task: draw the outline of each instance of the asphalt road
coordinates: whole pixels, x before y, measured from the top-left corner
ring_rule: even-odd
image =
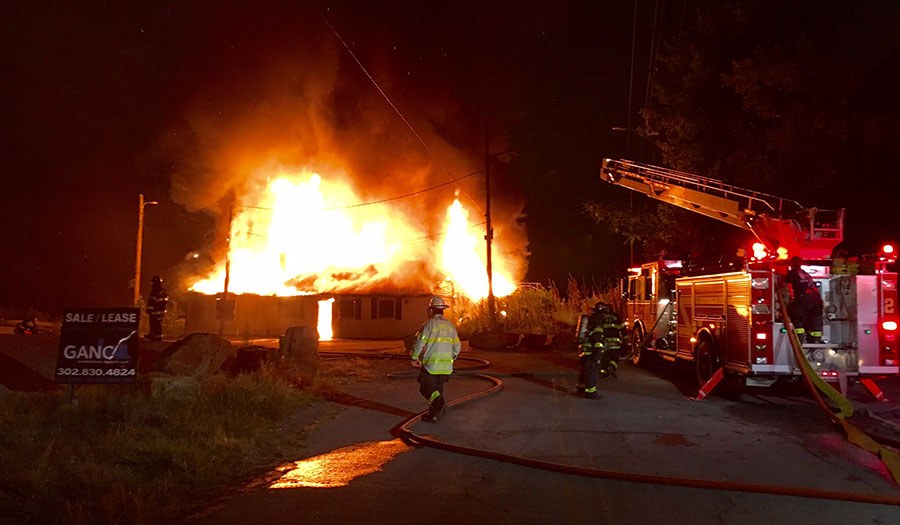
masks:
[[[409,366],[401,361],[371,361],[375,379],[345,382],[334,401],[335,416],[319,424],[308,436],[308,455],[257,482],[256,487],[233,495],[190,521],[200,523],[284,523],[310,520],[315,523],[484,523],[488,522],[639,523],[900,523],[900,507],[883,505],[603,480],[556,473],[422,447],[409,447],[391,435],[390,430],[407,417],[426,408],[413,380],[388,380],[382,372]],[[438,424],[417,423],[412,430],[452,443],[577,466],[659,475],[900,496],[900,492],[877,457],[848,443],[799,389],[753,390],[737,398],[691,401],[691,372],[683,367],[662,366],[647,370],[625,365],[617,378],[601,381],[601,399],[588,401],[571,394],[577,376],[575,355],[556,352],[465,352],[493,361],[490,370],[504,381],[502,392],[449,410]],[[445,392],[451,399],[487,388],[483,380],[453,375]],[[323,343],[322,350],[381,351],[400,348],[399,342]],[[864,391],[851,391],[855,404],[899,421],[898,403],[870,403]],[[900,385],[891,379],[885,391],[900,398]]]

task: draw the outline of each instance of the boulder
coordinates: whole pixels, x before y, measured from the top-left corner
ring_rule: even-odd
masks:
[[[408,355],[411,354],[414,347],[417,339],[417,335],[406,335],[403,340],[405,350]]]
[[[203,333],[194,333],[174,343],[163,351],[156,363],[155,370],[162,371],[178,376],[191,376],[197,378],[206,378],[218,371],[229,356],[233,357],[235,353],[234,349],[229,341],[216,335]]]
[[[563,330],[554,335],[551,342],[551,346],[555,349],[560,350],[573,350],[576,346],[576,339],[573,330]]]
[[[263,364],[268,361],[270,350],[264,347],[253,345],[237,349],[234,359],[229,358],[222,366],[223,370],[232,374],[247,373],[261,369]]]
[[[153,398],[177,401],[188,401],[196,399],[200,395],[201,389],[201,384],[197,378],[188,376],[174,376],[160,375],[150,379],[150,393]]]
[[[282,357],[290,361],[298,367],[301,381],[307,384],[311,382],[317,374],[319,367],[318,340],[318,334],[316,330],[307,326],[296,326],[287,328],[285,335],[279,339],[279,352]]]
[[[547,336],[544,334],[524,334],[519,344],[519,348],[523,350],[538,350],[543,349],[547,341]]]
[[[485,332],[473,335],[468,342],[471,347],[488,350],[513,349],[519,344],[520,334],[501,332],[497,331],[495,332]]]

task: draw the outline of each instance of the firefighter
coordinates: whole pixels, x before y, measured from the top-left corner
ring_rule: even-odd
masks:
[[[154,276],[151,280],[151,290],[148,299],[146,309],[150,322],[150,332],[145,337],[149,340],[162,341],[162,321],[164,317],[167,305],[168,299],[166,291],[162,286],[162,279],[158,276]]]
[[[579,355],[581,363],[581,367],[577,387],[579,395],[594,399],[598,397],[597,389],[598,377],[616,376],[617,362],[621,347],[624,326],[618,315],[614,313],[608,305],[599,301],[594,307],[588,321],[587,334],[581,342],[581,351]]]
[[[440,417],[445,403],[443,388],[453,370],[453,364],[461,350],[460,340],[453,324],[443,317],[443,311],[448,307],[440,297],[434,296],[429,303],[429,318],[420,329],[416,336],[416,340],[411,353],[412,365],[420,368],[418,379],[421,395],[429,401],[429,413],[423,417],[423,421],[436,422]]]
[[[788,306],[788,312],[796,334],[801,344],[807,343],[821,343],[823,320],[823,302],[817,286],[811,276],[805,271],[801,269],[802,259],[795,255],[790,261],[789,268],[785,280],[790,286],[792,298]]]

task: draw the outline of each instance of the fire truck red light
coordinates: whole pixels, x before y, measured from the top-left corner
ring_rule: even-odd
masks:
[[[766,340],[767,338],[767,334],[764,332],[760,332],[756,334],[756,339],[761,340]]]
[[[887,331],[893,331],[897,330],[898,325],[896,321],[886,321],[882,322],[882,328]]]

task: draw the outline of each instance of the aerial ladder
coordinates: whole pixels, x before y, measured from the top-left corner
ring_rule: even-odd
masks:
[[[844,209],[833,210],[805,207],[797,201],[734,186],[718,180],[669,169],[626,160],[603,159],[602,174],[608,182],[642,193],[651,198],[677,206],[732,225],[750,232],[770,253],[797,255],[805,259],[828,259],[836,246],[843,241]]]

